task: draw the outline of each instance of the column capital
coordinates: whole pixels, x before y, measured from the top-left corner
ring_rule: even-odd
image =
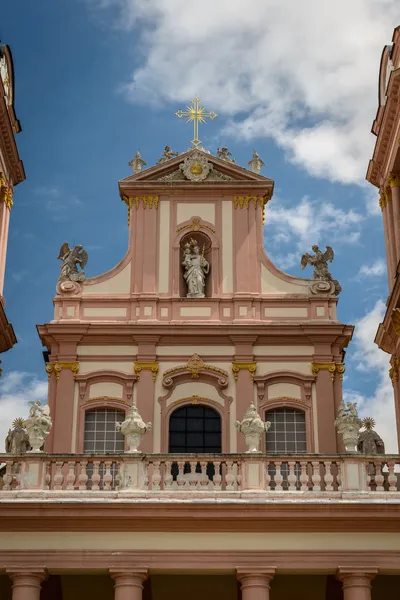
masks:
[[[276,566],[266,567],[262,566],[258,567],[254,566],[250,566],[242,567],[238,566],[236,569],[236,576],[238,580],[242,582],[243,579],[250,577],[263,578],[268,581],[272,580],[275,574],[277,568]]]
[[[365,580],[370,581],[377,575],[379,570],[377,567],[365,566],[339,566],[336,575],[339,580],[343,581],[349,578],[360,578]]]
[[[109,567],[109,573],[112,578],[117,583],[118,579],[120,583],[127,584],[128,580],[139,580],[142,584],[148,577],[148,567],[140,567],[136,568],[128,567]]]
[[[11,578],[13,582],[19,578],[31,577],[37,579],[39,583],[43,581],[48,577],[48,573],[46,567],[28,566],[11,566],[6,568],[6,574]]]

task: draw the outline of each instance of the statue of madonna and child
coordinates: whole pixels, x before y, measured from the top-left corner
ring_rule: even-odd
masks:
[[[185,270],[183,275],[188,287],[187,298],[201,298],[205,297],[205,288],[206,276],[209,274],[210,266],[208,262],[204,257],[204,245],[201,253],[199,244],[195,239],[190,239],[190,241],[185,244],[183,252],[183,259],[182,264]]]

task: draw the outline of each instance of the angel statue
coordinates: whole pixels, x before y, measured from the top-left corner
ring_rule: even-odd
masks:
[[[83,282],[85,279],[85,274],[83,270],[88,260],[88,254],[81,245],[77,245],[73,249],[69,248],[69,245],[66,241],[60,248],[58,259],[62,261],[61,270],[59,281],[63,281],[68,280],[76,282]],[[82,270],[78,272],[78,266],[79,264]]]
[[[172,150],[170,146],[167,145],[164,149],[164,150],[161,157],[157,162],[157,163],[161,163],[171,159],[178,156],[178,152]]]
[[[333,249],[329,246],[326,246],[326,250],[324,253],[319,249],[318,245],[313,245],[312,250],[316,253],[312,256],[306,252],[302,257],[300,266],[302,270],[308,265],[314,266],[314,271],[312,279],[332,283],[334,288],[334,294],[337,295],[341,292],[341,287],[338,281],[333,279],[331,274],[329,272],[327,263],[333,261],[334,255]]]
[[[235,163],[235,161],[232,157],[232,153],[229,151],[227,147],[223,147],[220,149],[219,147],[217,150],[217,157],[228,162]]]
[[[210,270],[210,266],[208,262],[204,257],[204,246],[201,255],[198,242],[192,238],[190,242],[186,243],[184,250],[182,264],[185,270],[184,274],[184,278],[188,286],[188,290],[187,297],[197,298],[201,298],[205,297],[204,291],[205,287],[205,280]]]

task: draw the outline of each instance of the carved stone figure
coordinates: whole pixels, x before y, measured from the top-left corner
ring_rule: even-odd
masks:
[[[183,253],[183,259],[182,264],[185,270],[184,277],[188,287],[187,297],[196,298],[202,298],[206,296],[204,295],[206,276],[209,274],[210,266],[208,262],[204,257],[204,246],[201,254],[198,242],[192,238],[185,246]]]
[[[357,450],[364,454],[385,454],[385,448],[384,443],[382,439],[374,430],[375,423],[374,419],[370,417],[367,417],[362,420],[362,426],[366,429],[360,432],[358,437]]]
[[[232,157],[232,153],[229,151],[227,147],[224,147],[220,149],[218,147],[217,152],[217,157],[221,159],[222,160],[233,163],[235,163],[235,161]]]
[[[135,174],[139,173],[142,169],[143,167],[147,165],[147,163],[143,160],[139,151],[137,151],[134,157],[128,164],[132,169],[134,173]]]
[[[312,257],[309,253],[305,253],[302,257],[300,266],[302,270],[308,265],[314,266],[313,280],[317,280],[319,282],[327,282],[333,285],[329,285],[329,288],[332,288],[332,293],[337,295],[341,292],[341,287],[338,281],[333,279],[328,269],[328,261],[332,262],[334,257],[333,249],[329,246],[326,246],[326,250],[324,254],[319,248],[317,244],[311,247],[315,254]],[[317,284],[317,288],[310,290],[314,293],[318,293],[318,291],[328,291],[326,286],[322,286],[323,289],[319,289]]]
[[[161,157],[160,158],[157,162],[158,163],[162,163],[173,158],[178,156],[178,152],[173,151],[170,146],[167,145],[164,150]]]
[[[6,453],[13,454],[19,454],[24,453],[28,451],[30,447],[28,435],[26,430],[24,427],[24,419],[20,418],[16,418],[12,424],[12,429],[9,429],[7,436],[5,440],[5,449]]]
[[[245,436],[245,442],[248,447],[247,453],[259,452],[260,441],[262,433],[268,431],[271,425],[269,421],[265,422],[261,419],[254,404],[251,402],[243,418],[242,422],[236,421],[234,426]]]
[[[85,279],[85,274],[83,270],[88,260],[88,254],[81,245],[77,245],[73,249],[69,248],[68,242],[65,242],[60,249],[58,259],[62,261],[61,270],[61,274],[58,281],[65,281],[67,280],[77,282],[83,282]],[[78,264],[82,270],[78,272]]]
[[[138,410],[137,406],[134,403],[126,415],[126,419],[121,424],[117,422],[116,425],[116,430],[122,433],[126,439],[129,447],[126,453],[139,453],[138,448],[145,433],[146,433],[152,428],[152,424],[149,422],[145,424]]]
[[[46,436],[48,435],[52,425],[52,420],[50,416],[50,410],[47,404],[43,406],[42,405],[41,401],[30,401],[29,403],[31,406],[28,417],[24,422],[24,427],[26,428],[31,448],[30,452],[40,452]]]
[[[347,402],[346,406],[343,401],[339,408],[336,420],[335,420],[334,424],[340,436],[341,435],[347,452],[356,452],[359,436],[359,431],[362,425],[362,422],[358,415],[356,403]]]
[[[261,170],[262,167],[265,166],[263,161],[260,158],[257,152],[254,149],[252,159],[248,164],[250,167],[253,173],[259,174]]]

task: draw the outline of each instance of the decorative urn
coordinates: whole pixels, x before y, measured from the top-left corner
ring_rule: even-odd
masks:
[[[50,410],[47,404],[43,406],[40,401],[32,401],[28,403],[31,405],[28,418],[24,422],[24,426],[26,429],[31,449],[29,452],[40,452],[46,437],[49,433],[52,425],[52,420],[50,416]]]
[[[126,415],[126,419],[121,424],[117,422],[116,425],[116,430],[122,433],[126,439],[128,444],[128,448],[127,453],[141,453],[138,449],[144,435],[152,428],[152,424],[149,422],[145,424],[138,410],[137,406],[134,403]]]
[[[268,431],[271,425],[269,421],[265,422],[261,419],[254,404],[251,402],[241,422],[237,421],[235,423],[236,428],[244,435],[245,441],[248,448],[247,453],[251,453],[260,452],[259,447],[262,433]]]

